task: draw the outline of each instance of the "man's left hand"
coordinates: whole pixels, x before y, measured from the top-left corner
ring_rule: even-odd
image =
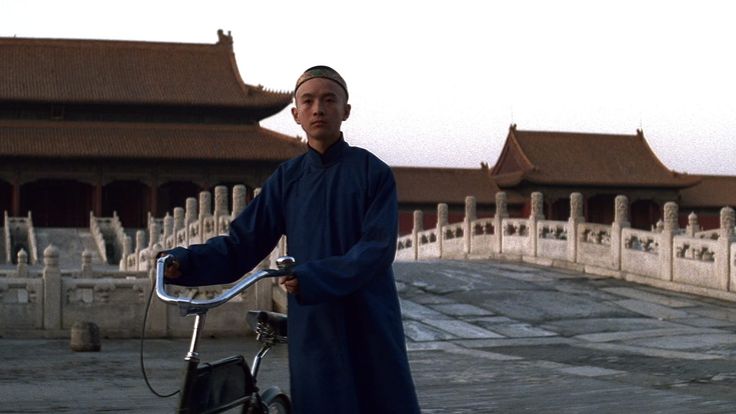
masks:
[[[289,275],[281,278],[280,284],[284,286],[287,292],[291,294],[297,294],[299,291],[299,286],[297,277],[293,275]]]

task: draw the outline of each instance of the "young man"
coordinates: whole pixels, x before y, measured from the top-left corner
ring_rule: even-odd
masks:
[[[305,71],[295,83],[293,117],[306,133],[309,146],[308,152],[281,165],[262,187],[262,191],[232,223],[229,235],[211,239],[206,244],[171,250],[176,262],[167,271],[170,282],[189,286],[232,282],[248,272],[273,249],[281,235],[287,235],[289,254],[297,260],[292,275],[281,280],[288,293],[288,338],[292,400],[295,413],[418,413],[419,409],[407,358],[399,304],[392,270],[397,234],[397,206],[395,182],[390,168],[367,150],[349,146],[344,140],[339,127],[351,115],[346,83],[337,72],[327,66],[316,66]]]

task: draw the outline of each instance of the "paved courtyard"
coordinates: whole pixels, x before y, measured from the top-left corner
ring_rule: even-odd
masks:
[[[736,304],[659,290],[612,279],[513,263],[440,261],[395,264],[405,322],[410,359],[423,413],[736,413]],[[0,373],[0,413],[40,412],[172,412],[174,400],[157,398],[148,391],[140,375],[137,340],[104,340],[100,353],[74,353],[68,350],[68,340],[0,339],[1,368]],[[164,393],[176,389],[188,343],[184,340],[150,340],[145,343],[145,362],[153,385]],[[202,357],[214,359],[239,351],[251,357],[255,349],[252,337],[242,338],[213,338],[203,341]],[[278,385],[288,390],[287,352],[284,346],[269,353],[262,368],[261,386]]]

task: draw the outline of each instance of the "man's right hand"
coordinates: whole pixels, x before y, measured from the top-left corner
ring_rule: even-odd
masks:
[[[172,260],[168,262],[164,270],[164,275],[166,279],[176,279],[182,276],[181,270],[180,269],[179,264],[176,260]]]

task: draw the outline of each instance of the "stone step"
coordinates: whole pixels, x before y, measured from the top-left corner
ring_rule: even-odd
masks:
[[[35,229],[37,245],[39,254],[39,261],[41,261],[43,252],[51,243],[59,249],[59,264],[62,270],[81,269],[81,258],[82,252],[86,249],[92,253],[92,265],[99,265],[105,264],[99,256],[95,242],[89,230],[84,228],[39,228]]]

